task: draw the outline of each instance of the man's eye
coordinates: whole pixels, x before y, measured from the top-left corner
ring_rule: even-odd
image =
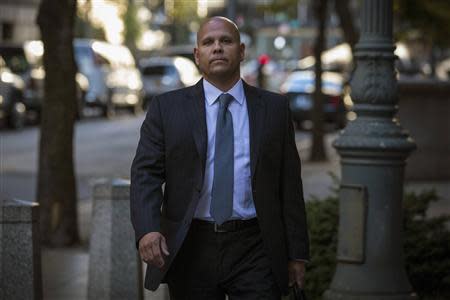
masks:
[[[203,43],[203,45],[210,45],[212,42],[212,40],[204,40]]]
[[[223,39],[222,42],[226,44],[228,44],[232,42],[232,40],[230,39]]]

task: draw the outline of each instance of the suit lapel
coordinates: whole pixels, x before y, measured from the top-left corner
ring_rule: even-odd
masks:
[[[198,152],[201,159],[201,171],[203,175],[204,173],[206,160],[207,142],[206,114],[205,107],[205,98],[203,90],[203,80],[200,80],[196,85],[192,87],[191,91],[189,94],[189,102],[187,106],[190,122],[193,126],[192,130],[195,143]]]
[[[251,174],[252,180],[254,177],[255,171],[258,158],[259,150],[264,127],[265,109],[265,104],[264,100],[258,92],[258,90],[244,82],[244,89],[246,97],[249,120],[250,142],[250,154]]]
[[[265,113],[265,103],[258,90],[244,82],[244,90],[246,97],[249,120],[250,146],[250,153],[251,175],[253,179],[258,158],[258,157],[262,134],[263,134]],[[203,80],[200,80],[191,90],[189,94],[189,104],[187,107],[190,121],[193,126],[192,132],[197,150],[201,159],[201,169],[203,175],[204,173],[206,161],[207,141],[206,115],[205,106],[205,100],[203,88]]]

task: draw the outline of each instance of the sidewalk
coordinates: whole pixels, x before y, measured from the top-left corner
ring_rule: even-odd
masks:
[[[87,299],[87,289],[89,254],[87,246],[62,249],[50,249],[46,248],[42,249],[42,264],[44,299],[55,300],[78,300]],[[330,173],[340,177],[340,170],[339,157],[335,151],[331,146],[332,140],[337,137],[334,134],[326,138],[326,148],[329,159],[327,162],[315,163],[308,162],[307,157],[310,147],[310,140],[297,143],[302,163],[302,174],[304,189],[305,199],[310,199],[312,195],[321,198],[331,194],[330,188],[334,185]],[[426,188],[435,187],[442,200],[433,204],[430,208],[429,215],[437,215],[445,213],[450,213],[450,186],[449,182],[424,182],[420,183],[410,183],[405,186],[405,191],[420,191]],[[92,200],[83,200],[78,203],[79,221],[80,233],[83,245],[88,245],[92,208]],[[154,293],[145,290],[144,298],[158,300],[166,299],[167,289],[164,284]]]

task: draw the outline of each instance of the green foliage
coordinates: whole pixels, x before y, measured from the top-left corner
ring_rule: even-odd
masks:
[[[185,24],[198,19],[197,14],[197,5],[196,1],[174,0],[174,8],[172,14],[173,19],[175,23],[187,25]]]
[[[328,287],[333,276],[336,264],[336,259],[338,219],[338,201],[337,197],[330,197],[323,200],[315,199],[306,203],[306,207],[308,219],[308,226],[310,238],[310,242],[311,262],[307,264],[306,277],[306,282],[305,291],[309,299],[318,299]]]
[[[426,212],[431,202],[439,200],[434,190],[416,194],[410,193],[405,195],[403,203],[404,250],[406,269],[410,280],[416,293],[423,299],[450,299],[450,232],[447,226],[450,216],[432,217],[426,217]],[[309,299],[321,299],[321,296],[329,286],[336,267],[336,256],[339,210],[337,194],[325,199],[314,199],[306,203],[310,236],[311,261],[307,266],[307,277],[305,291]]]
[[[124,41],[127,46],[133,51],[136,47],[136,43],[140,36],[142,32],[142,28],[137,18],[137,7],[133,2],[129,2],[127,7],[124,11],[122,17],[124,25]]]
[[[171,41],[172,45],[181,44],[186,44],[190,43],[190,35],[192,32],[192,28],[199,24],[201,20],[197,13],[197,1],[173,0],[172,6],[166,7],[167,14],[172,23],[170,31],[171,37]]]
[[[448,34],[450,31],[450,1],[446,0],[435,0],[431,1],[425,0],[394,0],[394,11],[400,24],[400,34],[406,34],[409,32],[413,32],[417,33],[431,44],[442,47],[450,46],[450,41],[448,38]]]
[[[270,2],[267,4],[260,5],[259,4],[258,9],[262,11],[268,11],[274,13],[281,13],[285,14],[290,18],[295,18],[297,14],[297,5],[299,1],[300,0],[277,0],[279,1],[274,1]]]
[[[445,224],[450,221],[450,215],[430,218],[426,218],[426,212],[430,203],[438,200],[437,194],[433,191],[425,191],[418,195],[411,193],[406,195],[404,201],[404,213],[403,224],[405,233],[404,236],[404,245],[406,260],[406,267],[411,283],[418,294],[424,298],[433,299],[450,299],[450,233]]]
[[[74,37],[77,38],[92,38],[100,40],[105,40],[106,36],[105,32],[103,28],[95,25],[88,20],[85,14],[78,12],[75,16]]]

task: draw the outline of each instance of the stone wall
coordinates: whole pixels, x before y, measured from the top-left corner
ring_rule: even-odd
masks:
[[[417,148],[407,160],[406,172],[405,177],[407,181],[446,181],[450,180],[450,82],[446,82],[430,80],[399,81],[399,111],[398,116],[401,124],[410,134],[417,144]]]
[[[38,222],[39,216],[39,205],[35,203],[11,199],[0,199],[0,299],[32,299],[37,300],[42,299],[43,294],[42,285],[41,260]]]

